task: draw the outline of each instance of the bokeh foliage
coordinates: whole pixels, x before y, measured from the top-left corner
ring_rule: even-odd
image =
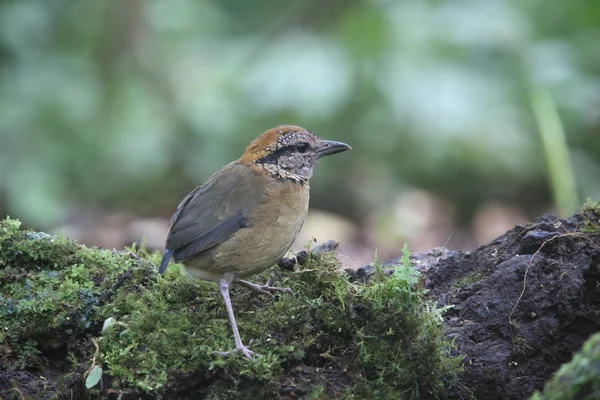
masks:
[[[260,132],[279,123],[300,124],[327,138],[348,141],[355,149],[351,156],[331,160],[317,172],[313,185],[314,204],[359,219],[383,205],[401,188],[415,185],[436,192],[458,205],[465,217],[482,201],[492,198],[533,208],[552,203],[552,190],[563,209],[575,206],[555,193],[572,186],[567,175],[551,176],[549,171],[564,171],[564,154],[570,155],[578,198],[600,197],[600,56],[600,3],[593,1],[550,2],[542,0],[478,1],[336,1],[294,0],[290,1],[128,0],[87,1],[47,0],[4,0],[0,2],[0,208],[40,227],[58,223],[69,209],[80,205],[132,209],[149,215],[168,209],[188,190],[226,162],[239,156],[245,145]],[[559,151],[544,151],[539,131],[544,124],[535,113],[532,100],[540,90],[549,95],[556,106],[555,116],[567,137]],[[327,197],[326,187],[341,195]]]

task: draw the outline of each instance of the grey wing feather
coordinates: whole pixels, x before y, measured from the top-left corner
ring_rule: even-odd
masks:
[[[231,236],[245,225],[244,218],[240,215],[229,219],[190,242],[175,250],[174,255],[174,259],[178,262],[190,258],[190,257],[216,245],[222,242]]]

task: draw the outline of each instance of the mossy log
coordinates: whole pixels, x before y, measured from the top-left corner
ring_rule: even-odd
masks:
[[[233,348],[233,340],[225,308],[216,284],[185,277],[178,268],[172,267],[165,277],[158,276],[156,266],[159,256],[140,250],[115,251],[81,246],[66,238],[20,229],[18,221],[8,219],[0,223],[0,397],[7,399],[159,398],[168,399],[375,398],[432,398],[441,396],[453,382],[460,367],[461,357],[453,353],[453,344],[443,334],[443,309],[425,296],[419,273],[412,268],[406,256],[391,275],[378,272],[367,284],[352,283],[342,269],[334,253],[311,254],[292,271],[273,269],[254,279],[260,283],[271,277],[273,283],[291,288],[293,293],[271,298],[252,295],[242,288],[234,288],[232,298],[242,336],[260,356],[251,360],[236,354],[225,359],[216,352]]]

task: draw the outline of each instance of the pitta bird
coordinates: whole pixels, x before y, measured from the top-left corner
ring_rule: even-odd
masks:
[[[349,145],[341,142],[322,140],[313,133],[298,126],[284,125],[267,130],[252,142],[239,159],[230,163],[208,178],[204,184],[191,191],[180,203],[170,222],[170,230],[166,242],[166,248],[159,270],[160,275],[164,273],[171,259],[184,265],[187,273],[191,276],[219,283],[235,339],[235,351],[240,352],[248,358],[255,354],[242,343],[230,299],[229,288],[233,282],[263,294],[291,290],[246,282],[243,278],[259,273],[277,263],[289,249],[300,231],[307,214],[309,202],[309,183],[314,168],[321,157],[352,149]],[[232,352],[221,352],[225,357]]]

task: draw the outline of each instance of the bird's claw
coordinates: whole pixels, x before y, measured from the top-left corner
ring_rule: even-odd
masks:
[[[259,357],[261,357],[261,355],[252,351],[246,346],[242,345],[241,347],[237,347],[234,349],[236,350],[223,352],[219,351],[215,351],[214,353],[225,358],[230,357],[233,352],[237,352],[242,353],[245,357],[249,358],[253,358],[254,356]]]
[[[293,291],[289,288],[285,287],[286,288],[277,287],[273,287],[265,285],[261,288],[263,289],[270,292],[281,292],[291,294],[293,295]]]
[[[265,285],[260,285],[245,281],[239,281],[239,283],[255,292],[273,297],[274,297],[274,293],[280,292],[292,294],[293,296],[293,291],[289,288],[273,287],[269,285],[270,278]]]
[[[259,293],[274,297],[274,293],[280,292],[292,294],[293,296],[293,291],[289,288],[274,287],[270,286],[267,284],[263,285],[256,285],[256,287],[254,287],[250,288],[258,293]]]

